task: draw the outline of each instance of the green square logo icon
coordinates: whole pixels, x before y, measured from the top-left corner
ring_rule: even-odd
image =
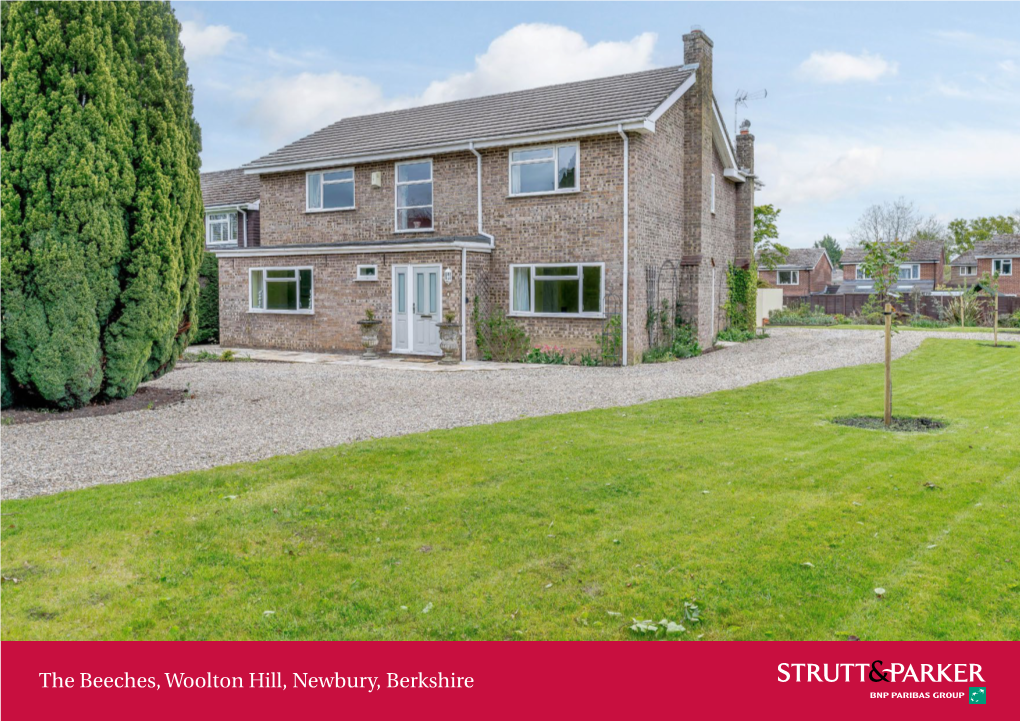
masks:
[[[969,704],[986,704],[986,696],[985,687],[969,687]]]

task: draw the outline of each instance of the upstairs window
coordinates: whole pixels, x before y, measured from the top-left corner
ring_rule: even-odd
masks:
[[[434,222],[433,191],[433,169],[431,160],[398,163],[396,167],[396,231],[401,232],[432,231]]]
[[[1013,261],[1009,258],[1003,259],[992,259],[992,273],[996,275],[1005,276],[1012,276]]]
[[[579,146],[575,143],[561,145],[510,151],[510,180],[512,196],[576,191],[578,187],[578,168]]]
[[[211,245],[217,245],[236,244],[238,236],[238,215],[235,211],[227,213],[214,213],[206,215],[206,244]]]
[[[309,172],[306,176],[306,211],[346,210],[355,208],[354,170],[350,169]]]
[[[856,268],[856,273],[855,278],[858,280],[870,280],[862,265],[858,265]]]
[[[898,279],[901,280],[920,280],[920,264],[905,264],[899,266]]]
[[[600,317],[603,311],[604,286],[603,281],[604,272],[602,263],[555,265],[511,265],[511,309],[515,315],[556,315]]]
[[[782,270],[777,272],[777,285],[799,285],[799,270]]]
[[[255,312],[280,313],[300,313],[309,314],[313,312],[313,288],[312,267],[301,268],[253,268],[249,270],[250,290],[250,311]]]
[[[961,276],[976,276],[977,270],[976,266],[971,265],[969,266],[960,266],[959,272]]]

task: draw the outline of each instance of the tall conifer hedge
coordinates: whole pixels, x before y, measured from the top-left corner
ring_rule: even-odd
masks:
[[[197,273],[203,250],[202,204],[199,181],[200,130],[194,119],[192,95],[179,38],[180,27],[167,2],[11,2],[2,6],[2,163],[0,183],[2,222],[2,352],[3,400],[68,408],[80,406],[99,396],[115,398],[131,395],[140,382],[169,371],[188,343],[197,324]]]

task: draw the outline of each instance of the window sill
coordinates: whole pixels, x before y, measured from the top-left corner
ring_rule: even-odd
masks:
[[[350,207],[340,208],[310,209],[306,207],[305,213],[308,214],[331,213],[332,212],[342,212],[353,211],[357,209],[355,205]]]
[[[536,197],[573,195],[581,193],[580,189],[573,189],[569,190],[564,190],[548,191],[529,193],[512,193],[507,196],[507,199],[512,199]]]
[[[247,312],[251,314],[261,314],[284,315],[314,315],[314,309],[304,310],[279,310],[257,309],[249,309]]]
[[[435,232],[435,228],[413,228],[409,229],[395,229],[393,233],[418,233]]]
[[[204,245],[208,248],[240,247],[236,239],[231,241],[207,242]]]
[[[532,318],[552,318],[581,319],[602,320],[606,317],[604,313],[538,313],[516,312],[509,312],[507,317]]]
[[[376,282],[380,281],[378,277],[370,278],[359,278],[355,277],[355,282]]]

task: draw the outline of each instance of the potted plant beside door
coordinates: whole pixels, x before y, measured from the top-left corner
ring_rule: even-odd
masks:
[[[439,329],[440,341],[439,345],[443,353],[443,358],[438,363],[445,365],[451,365],[459,363],[460,329],[460,324],[455,322],[455,313],[449,312],[444,315],[445,322],[437,324]]]
[[[365,350],[361,358],[368,359],[377,359],[378,355],[375,350],[378,343],[378,332],[381,321],[375,318],[375,311],[370,307],[365,310],[365,318],[357,321],[361,328],[361,332],[362,344]]]

